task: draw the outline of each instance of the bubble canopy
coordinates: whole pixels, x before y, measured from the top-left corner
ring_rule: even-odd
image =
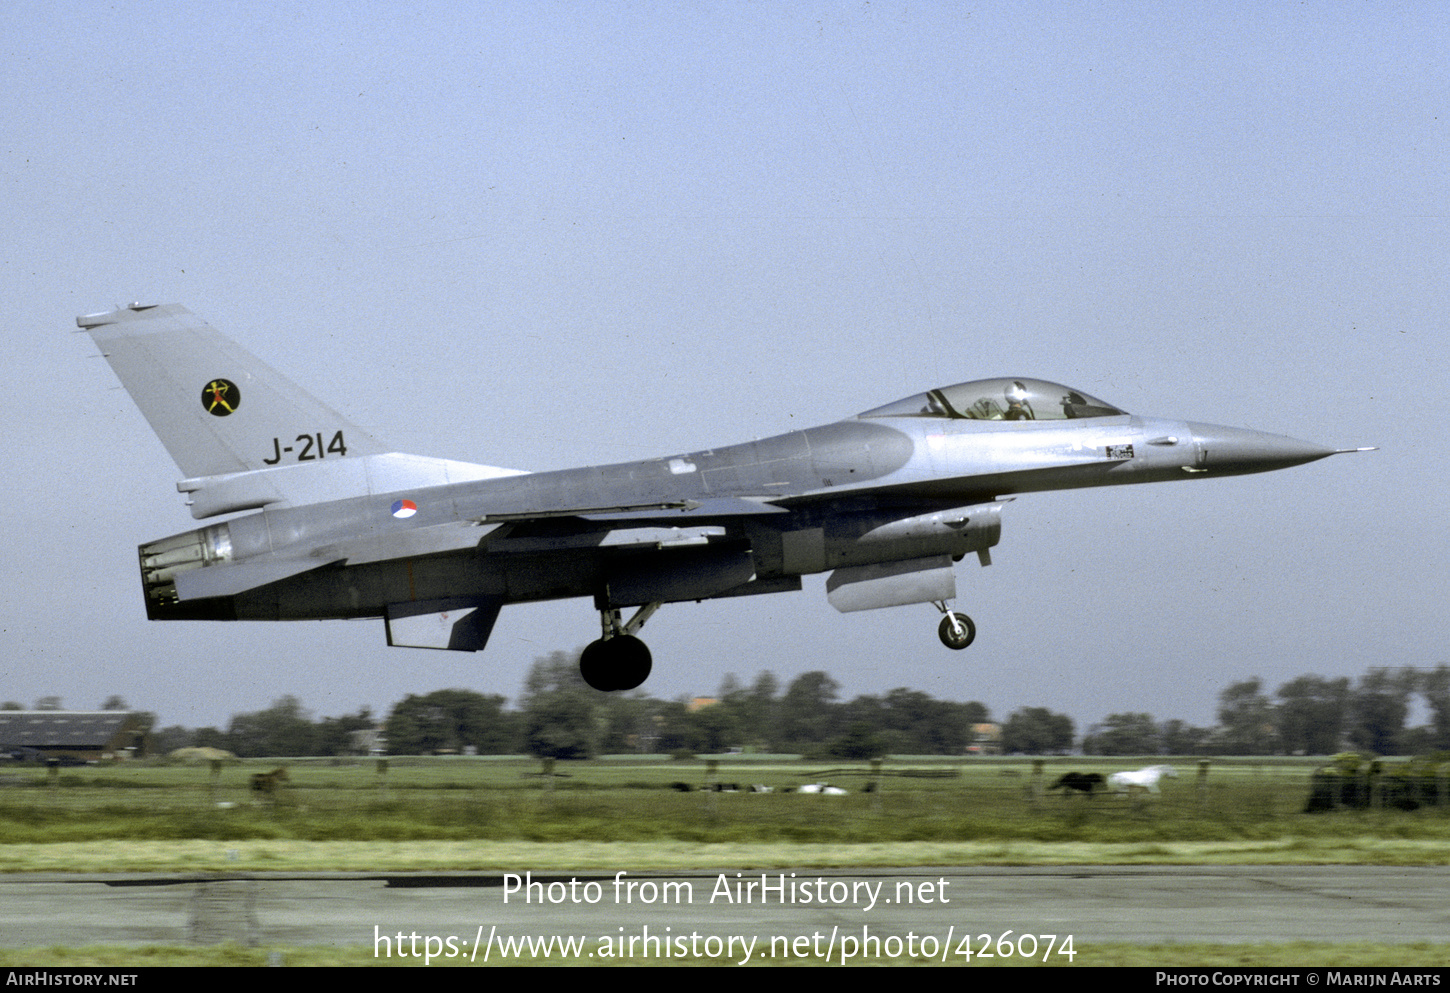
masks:
[[[1084,393],[1059,384],[1040,380],[1019,378],[978,380],[931,390],[858,414],[862,418],[893,417],[916,417],[1004,421],[1025,420],[1058,420],[1121,416],[1126,412]]]

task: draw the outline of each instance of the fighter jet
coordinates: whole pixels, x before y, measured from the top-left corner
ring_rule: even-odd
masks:
[[[1313,462],[1337,450],[1259,431],[1134,415],[1076,389],[1029,377],[983,379],[928,390],[837,422],[744,444],[628,463],[535,473],[400,453],[322,403],[179,305],[131,305],[76,319],[94,340],[184,475],[178,486],[196,519],[236,516],[138,547],[145,607],[152,620],[271,620],[382,618],[390,646],[482,651],[504,604],[589,597],[601,620],[601,636],[581,653],[581,674],[597,690],[629,690],[651,672],[651,654],[637,633],[662,604],[795,591],[805,575],[826,573],[827,599],[842,612],[922,603],[937,607],[939,640],[950,649],[966,649],[977,633],[970,617],[947,606],[956,596],[955,563],[973,553],[985,567],[1000,535],[1004,503],[1028,492],[1258,473]]]

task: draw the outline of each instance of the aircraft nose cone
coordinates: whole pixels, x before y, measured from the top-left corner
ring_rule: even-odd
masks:
[[[1335,454],[1335,450],[1308,441],[1246,429],[1194,423],[1188,423],[1197,447],[1197,468],[1215,474],[1239,474],[1274,470],[1311,462]]]

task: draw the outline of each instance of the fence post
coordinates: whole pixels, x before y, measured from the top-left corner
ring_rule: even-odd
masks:
[[[719,778],[719,763],[717,759],[707,759],[705,773],[705,789],[707,793],[706,810],[707,816],[712,819],[716,816],[718,808]]]

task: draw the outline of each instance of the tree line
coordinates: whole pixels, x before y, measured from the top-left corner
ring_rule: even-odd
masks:
[[[1352,750],[1381,755],[1450,751],[1450,669],[1443,665],[1431,670],[1373,668],[1357,681],[1301,675],[1269,694],[1258,677],[1234,683],[1219,695],[1216,727],[1203,728],[1138,712],[1112,713],[1077,738],[1072,718],[1038,707],[1019,708],[1003,720],[995,740],[973,730],[993,720],[984,703],[943,701],[907,687],[841,701],[839,683],[822,670],[803,673],[784,687],[766,670],[748,684],[728,674],[710,702],[658,700],[643,693],[607,694],[590,689],[578,674],[577,654],[555,652],[533,662],[516,708],[504,696],[454,688],[405,697],[381,722],[366,707],[351,715],[314,720],[295,697],[285,696],[263,711],[234,715],[227,729],[168,727],[152,732],[153,750],[164,753],[189,744],[221,748],[242,757],[346,755],[357,751],[355,732],[381,728],[387,754],[529,754],[571,759],[618,753],[718,753],[739,749],[858,760],[887,754],[962,755],[975,748],[1025,754],[1066,753],[1078,745],[1085,753],[1103,755],[1155,754],[1320,755]],[[1411,702],[1418,695],[1429,711],[1429,724],[1407,728]]]

